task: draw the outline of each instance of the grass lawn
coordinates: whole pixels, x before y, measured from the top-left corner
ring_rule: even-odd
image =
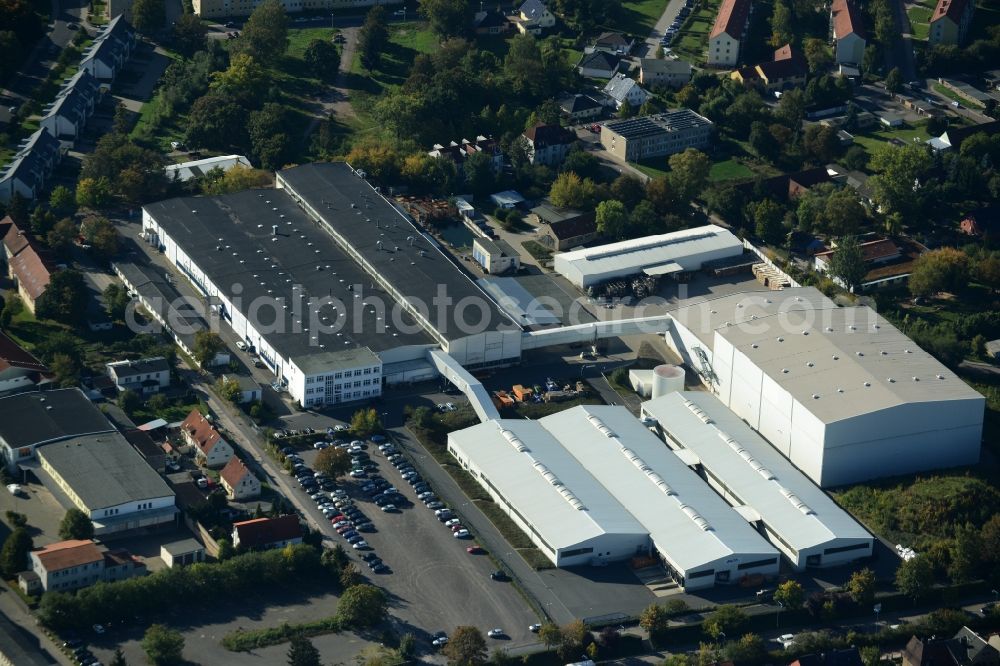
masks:
[[[677,38],[671,46],[672,50],[688,60],[699,62],[704,59],[708,41],[708,36],[714,23],[720,3],[716,0],[705,0],[699,7],[698,11],[692,13],[682,25]]]
[[[330,28],[326,28],[312,27],[314,28],[292,29],[288,31],[289,46],[285,57],[301,60],[308,45],[313,39],[320,39],[326,41],[330,40],[337,31]]]
[[[524,250],[531,254],[535,259],[543,264],[549,263],[552,259],[553,251],[534,240],[523,241],[521,244]]]
[[[926,40],[929,33],[929,21],[934,9],[929,9],[923,6],[913,6],[908,9],[907,12],[911,28],[911,34],[917,39]]]
[[[743,180],[751,178],[754,172],[736,158],[732,157],[723,161],[714,163],[711,167],[709,174],[709,181],[716,182],[731,180]]]
[[[668,4],[666,0],[629,0],[622,3],[620,17],[610,29],[623,31],[643,39],[650,34]]]
[[[913,126],[908,125],[895,129],[884,129],[868,131],[864,134],[855,134],[854,143],[863,147],[870,154],[876,149],[894,139],[908,143],[916,140],[925,141],[931,136],[927,133],[925,122]]]
[[[983,108],[982,105],[959,95],[942,84],[938,83],[934,83],[933,86],[934,91],[954,101],[956,101],[962,105],[971,108]]]

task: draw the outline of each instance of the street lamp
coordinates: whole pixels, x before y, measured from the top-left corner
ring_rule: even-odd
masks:
[[[582,380],[584,370],[596,367],[596,364],[586,364],[581,366],[580,373],[580,377]]]
[[[779,626],[780,620],[780,612],[783,608],[783,603],[779,601],[776,601],[777,606],[776,613],[776,630]]]

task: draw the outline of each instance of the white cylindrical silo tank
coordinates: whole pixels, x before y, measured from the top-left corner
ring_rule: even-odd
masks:
[[[674,365],[666,364],[655,367],[653,371],[652,394],[652,399],[675,392],[684,390],[684,385],[685,373],[683,368]]]

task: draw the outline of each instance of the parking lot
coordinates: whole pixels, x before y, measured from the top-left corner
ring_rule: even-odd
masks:
[[[397,512],[385,513],[360,489],[364,481],[344,479],[339,485],[374,527],[376,531],[361,534],[375,553],[390,568],[388,573],[373,574],[361,559],[362,552],[355,551],[334,530],[328,519],[319,511],[301,488],[295,490],[310,507],[314,519],[324,524],[330,543],[340,543],[351,553],[359,568],[391,595],[391,614],[398,623],[398,632],[414,632],[425,651],[431,649],[430,640],[437,631],[451,632],[458,625],[475,625],[484,632],[493,628],[502,628],[506,636],[494,642],[505,647],[521,646],[538,642],[527,627],[539,621],[510,583],[492,581],[490,574],[495,568],[487,555],[467,553],[465,548],[476,545],[473,538],[459,539],[417,498],[417,494],[372,443],[368,442],[366,451],[377,468],[377,472],[406,499]],[[318,451],[304,448],[299,454],[307,467],[312,467]]]

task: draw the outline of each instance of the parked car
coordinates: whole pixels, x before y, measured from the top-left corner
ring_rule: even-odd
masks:
[[[528,628],[531,633],[539,633],[540,629],[542,625],[538,623],[536,623],[528,626]]]
[[[444,508],[444,504],[439,501],[434,501],[436,502],[431,502],[427,504],[428,509],[437,510]]]
[[[454,532],[453,535],[454,538],[467,538],[470,536],[470,532],[465,529],[461,529],[461,530]]]
[[[510,580],[509,576],[502,570],[497,570],[490,573],[490,578],[495,581],[506,582]]]
[[[481,546],[476,545],[470,546],[465,549],[468,554],[485,554],[485,550]]]
[[[491,638],[500,638],[504,636],[504,631],[500,628],[494,628],[487,631],[487,636]]]
[[[387,513],[396,512],[398,511],[397,507],[393,504],[387,504],[381,507],[381,511]]]

